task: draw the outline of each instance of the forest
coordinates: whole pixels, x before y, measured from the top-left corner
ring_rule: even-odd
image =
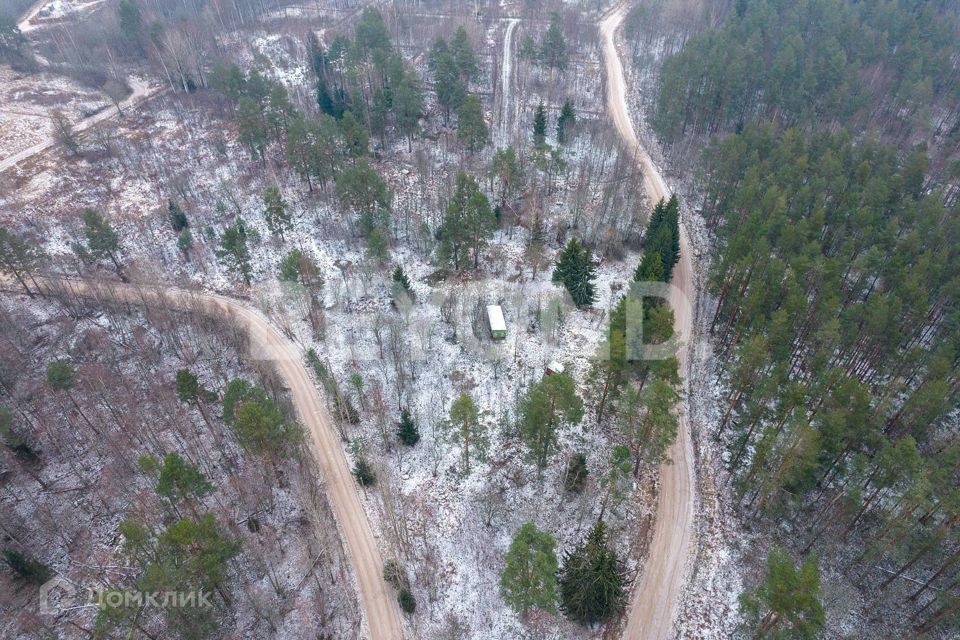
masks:
[[[702,320],[711,337],[718,394],[717,422],[702,434],[719,444],[727,477],[718,481],[730,495],[744,530],[756,532],[770,550],[765,576],[756,589],[741,596],[741,628],[754,629],[758,637],[832,637],[846,613],[810,596],[847,583],[874,607],[896,612],[913,634],[950,634],[960,618],[957,409],[960,398],[960,333],[957,176],[958,89],[957,10],[950,2],[736,1],[726,18],[695,33],[664,60],[647,116],[669,157],[672,147],[680,158],[692,148],[698,164],[690,189],[711,255],[706,284],[712,300]],[[795,600],[775,604],[778,592]]]
[[[948,0],[674,0],[501,2],[310,0],[0,0],[0,636],[76,638],[595,638],[629,637],[728,638],[953,637],[960,628],[960,80],[960,12]],[[100,595],[97,604],[45,611],[43,585],[62,579]],[[135,595],[183,591],[207,595],[210,607],[172,608]],[[660,344],[665,357],[637,356]]]
[[[956,3],[945,1],[914,2],[909,0],[853,2],[846,0],[737,0],[730,15],[720,27],[692,37],[677,54],[664,61],[655,111],[649,120],[662,141],[668,145],[687,135],[711,135],[723,132],[741,132],[750,121],[771,122],[781,127],[847,129],[857,134],[876,132],[888,143],[903,149],[920,144],[929,146],[935,178],[955,180],[960,169],[955,155],[960,135],[960,81],[956,65],[956,43],[959,18]]]

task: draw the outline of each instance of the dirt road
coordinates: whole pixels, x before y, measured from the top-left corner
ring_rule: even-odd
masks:
[[[74,124],[72,129],[77,133],[83,132],[97,124],[115,116],[119,113],[135,106],[163,90],[161,86],[152,86],[145,80],[131,76],[128,81],[133,93],[120,103],[120,108],[112,106]],[[0,172],[5,171],[23,161],[54,146],[58,142],[50,135],[38,143],[4,159],[0,160]]]
[[[113,283],[97,284],[72,280],[52,282],[84,297],[155,304],[165,302],[176,307],[197,309],[218,317],[231,316],[248,329],[251,343],[251,352],[271,362],[286,383],[300,422],[305,427],[311,449],[323,473],[329,498],[356,578],[361,608],[365,612],[368,636],[374,640],[399,640],[404,636],[399,605],[383,579],[383,563],[371,528],[358,495],[355,483],[341,445],[326,408],[304,364],[303,351],[290,340],[282,336],[266,317],[245,303],[225,296],[190,291],[172,287],[155,288]],[[0,274],[0,288],[17,289],[11,279]]]
[[[511,116],[511,104],[513,57],[512,43],[514,31],[519,22],[518,18],[510,18],[505,32],[501,63],[500,117],[498,124],[498,135],[501,146],[506,146],[506,139],[508,135]]]
[[[686,580],[686,564],[692,546],[695,490],[693,460],[685,401],[679,408],[680,423],[677,438],[669,453],[672,463],[661,467],[661,484],[654,531],[644,571],[635,584],[631,596],[623,638],[631,640],[664,640],[671,637],[676,606]],[[616,33],[626,15],[627,7],[620,5],[604,17],[600,24],[606,75],[608,109],[617,129],[627,146],[634,151],[636,160],[643,175],[644,187],[653,202],[669,197],[669,189],[649,155],[640,145],[632,124],[627,106],[624,73],[615,42]],[[674,270],[670,302],[675,314],[675,329],[683,342],[678,357],[686,391],[687,345],[692,334],[693,302],[696,296],[689,240],[681,220],[681,260]]]

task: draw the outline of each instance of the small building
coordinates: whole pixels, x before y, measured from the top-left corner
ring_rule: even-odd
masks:
[[[564,372],[565,369],[563,364],[557,361],[552,361],[547,364],[545,373],[548,375],[560,374]]]
[[[488,305],[487,310],[488,322],[492,339],[502,339],[506,337],[506,326],[502,310],[499,305]]]

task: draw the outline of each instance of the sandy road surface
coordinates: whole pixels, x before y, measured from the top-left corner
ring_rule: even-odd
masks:
[[[695,490],[692,451],[685,402],[681,402],[679,409],[680,422],[676,441],[668,453],[673,463],[661,467],[661,484],[654,531],[644,572],[633,587],[623,638],[631,640],[661,640],[671,637],[675,610],[686,580],[686,564],[692,546]],[[607,14],[600,23],[607,88],[608,109],[617,129],[627,146],[634,151],[636,160],[643,174],[644,187],[653,202],[669,197],[669,190],[649,155],[640,145],[631,121],[625,95],[626,90],[623,69],[615,43],[616,32],[622,23],[628,8],[620,4]],[[675,314],[675,329],[683,344],[678,353],[681,374],[686,388],[687,345],[692,333],[693,302],[696,295],[688,236],[681,220],[680,262],[674,269],[670,302]]]
[[[82,132],[101,122],[116,116],[119,112],[135,106],[163,90],[161,86],[152,86],[147,82],[139,78],[131,77],[127,80],[132,90],[131,95],[121,102],[119,111],[116,106],[112,106],[74,124],[73,128],[76,133]],[[0,172],[5,171],[32,156],[42,152],[54,146],[57,140],[50,136],[37,143],[0,161]]]
[[[95,283],[72,280],[47,281],[52,288],[94,298],[155,304],[163,302],[181,308],[200,309],[214,316],[233,316],[248,330],[253,353],[271,361],[287,385],[297,414],[309,437],[310,447],[323,473],[329,498],[356,578],[361,607],[365,614],[369,637],[373,640],[400,640],[403,636],[401,617],[396,600],[383,579],[383,564],[368,520],[361,504],[353,477],[327,410],[303,362],[302,350],[278,331],[263,315],[244,302],[220,295],[189,291],[173,287],[140,287],[116,283]],[[20,290],[12,279],[0,273],[0,289]]]
[[[512,43],[514,31],[519,22],[518,18],[510,18],[505,32],[501,64],[501,79],[500,102],[499,135],[501,142],[505,141],[508,135],[511,116],[510,106],[512,89],[513,54]]]

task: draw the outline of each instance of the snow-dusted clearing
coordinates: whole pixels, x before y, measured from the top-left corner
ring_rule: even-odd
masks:
[[[32,74],[22,74],[0,64],[0,159],[6,158],[33,146],[51,136],[53,128],[49,113],[54,109],[60,109],[73,123],[95,114],[110,106],[109,100],[102,94],[61,76],[46,73]]]
[[[21,33],[27,33],[43,27],[61,22],[78,14],[90,12],[100,6],[106,0],[40,0],[25,14],[18,24]]]
[[[590,405],[582,423],[561,433],[561,449],[541,476],[529,460],[514,428],[515,406],[527,386],[541,378],[548,362],[560,360],[581,384],[607,328],[607,314],[632,277],[648,207],[635,166],[604,115],[598,44],[592,22],[581,26],[590,37],[572,57],[560,91],[558,75],[516,55],[516,38],[538,33],[545,25],[500,19],[473,37],[489,43],[490,56],[506,55],[497,72],[485,57],[483,83],[501,82],[501,103],[484,105],[497,145],[515,144],[535,189],[510,204],[475,270],[451,273],[434,258],[435,234],[460,167],[477,176],[495,204],[485,170],[492,150],[465,156],[430,96],[424,143],[408,152],[405,140],[375,141],[377,167],[393,190],[390,258],[382,264],[368,257],[351,220],[329,192],[312,191],[272,153],[263,162],[250,159],[217,97],[206,91],[187,96],[167,94],[106,125],[107,136],[88,136],[85,154],[72,159],[56,148],[0,175],[0,221],[16,220],[69,270],[80,267],[68,249],[80,231],[79,213],[87,206],[102,211],[121,234],[125,272],[133,279],[188,283],[248,298],[305,350],[313,347],[362,413],[360,425],[343,425],[346,451],[361,443],[380,477],[376,488],[360,491],[384,557],[396,557],[407,567],[419,608],[410,621],[414,637],[523,638],[586,638],[601,633],[543,613],[524,621],[504,604],[497,589],[503,556],[515,531],[527,520],[556,536],[560,554],[577,544],[599,514],[601,485],[616,434],[597,426]],[[247,68],[255,64],[289,88],[294,102],[306,111],[314,107],[313,81],[300,38],[258,31],[224,38]],[[657,469],[647,469],[604,513],[618,548],[633,572],[640,571],[651,533],[658,478]],[[575,309],[559,286],[550,281],[555,252],[571,235],[585,238],[598,247],[597,301],[592,309]],[[453,398],[467,391],[488,414],[490,451],[465,477],[458,469],[460,453],[443,431],[442,422]],[[549,108],[551,123],[567,97],[574,101],[580,122],[576,135],[559,153],[560,162],[531,160],[530,131],[533,109],[542,99]],[[278,260],[294,247],[314,259],[324,277],[324,331],[310,325],[302,297],[276,279]],[[240,215],[251,238],[255,285],[246,288],[216,260],[217,235]],[[281,240],[271,235],[262,216],[264,188],[278,185],[294,214],[294,228]],[[582,494],[564,493],[561,477],[567,458],[575,452],[586,453],[590,475]],[[185,208],[195,244],[186,252],[179,249],[166,212],[170,198]],[[388,278],[396,265],[404,269],[418,298],[411,307],[392,305]],[[423,435],[417,447],[406,449],[393,436],[400,407],[409,407]],[[502,305],[508,327],[506,340],[491,341],[480,311],[488,304]],[[534,215],[542,215],[545,252],[539,261],[527,255]],[[426,76],[426,56],[415,48],[411,57]],[[556,143],[552,124],[547,142]]]

